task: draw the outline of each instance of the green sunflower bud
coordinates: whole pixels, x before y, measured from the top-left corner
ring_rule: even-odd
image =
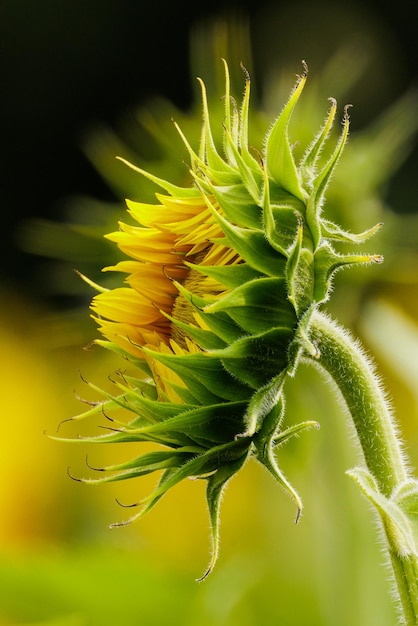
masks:
[[[359,235],[349,234],[322,216],[325,191],[347,140],[349,125],[347,107],[344,111],[341,136],[325,160],[321,157],[337,112],[333,99],[324,124],[299,163],[295,158],[288,132],[292,114],[306,84],[307,70],[299,77],[288,101],[266,137],[264,153],[254,157],[248,143],[250,80],[247,74],[242,104],[239,113],[231,100],[227,63],[223,146],[217,146],[213,138],[205,88],[202,82],[203,124],[200,148],[195,152],[179,128],[189,155],[193,186],[181,188],[128,164],[163,189],[155,205],[128,201],[128,210],[136,225],[120,223],[120,231],[107,235],[129,258],[105,270],[126,273],[125,285],[111,290],[100,289],[92,303],[93,314],[105,339],[96,342],[128,357],[138,368],[138,378],[120,377],[117,396],[106,395],[105,401],[74,419],[80,419],[102,411],[110,417],[114,408],[127,410],[127,422],[115,421],[111,433],[77,440],[100,443],[123,442],[153,442],[157,448],[121,465],[101,468],[109,472],[83,482],[98,483],[123,480],[159,471],[162,475],[155,489],[129,521],[140,518],[172,487],[188,476],[206,480],[214,553],[204,577],[213,569],[218,553],[219,504],[223,488],[250,456],[255,457],[295,499],[298,520],[303,506],[300,497],[278,467],[275,449],[303,429],[317,425],[309,421],[283,428],[284,406],[283,390],[287,375],[295,372],[300,355],[317,353],[309,334],[309,320],[317,308],[329,298],[333,276],[338,269],[348,265],[381,262],[380,256],[344,254],[334,249],[334,245],[363,243],[379,226]]]

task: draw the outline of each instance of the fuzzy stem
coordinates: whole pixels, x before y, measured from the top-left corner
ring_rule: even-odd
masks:
[[[357,344],[350,338],[348,334],[322,313],[317,312],[311,317],[310,328],[310,338],[318,350],[318,358],[309,357],[309,361],[318,363],[331,377],[338,387],[346,403],[354,424],[367,468],[375,480],[381,494],[388,498],[403,484],[410,478],[409,472],[387,400],[370,363]],[[402,606],[405,622],[409,626],[416,626],[418,622],[416,590],[417,582],[408,561],[400,555],[398,548],[383,522],[388,542],[388,547]]]
[[[408,473],[388,403],[368,360],[350,336],[326,316],[318,312],[311,318],[310,331],[311,339],[318,349],[320,355],[317,361],[331,376],[342,394],[354,423],[367,467],[376,480],[382,493],[389,498],[396,486],[408,479]]]

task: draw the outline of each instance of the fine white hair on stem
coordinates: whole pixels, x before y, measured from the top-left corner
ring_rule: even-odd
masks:
[[[363,376],[367,376],[369,384],[374,386],[374,392],[385,412],[385,419],[389,422],[387,426],[391,431],[400,455],[402,464],[406,474],[405,478],[409,477],[410,471],[404,449],[404,445],[399,435],[399,429],[392,408],[390,400],[382,382],[381,377],[376,371],[376,366],[358,339],[354,338],[348,330],[340,326],[328,316],[323,313],[316,312],[313,320],[325,325],[334,336],[348,346],[354,358],[361,367]],[[338,382],[338,378],[341,380],[351,375],[345,368],[344,360],[340,359],[334,363],[334,372],[329,372],[320,355],[318,359],[304,357],[304,361],[316,367],[324,373],[328,374],[327,378],[338,391],[338,397],[343,400],[342,404],[355,423],[356,417],[349,409],[346,398]],[[364,403],[363,390],[356,387],[353,380],[352,395],[357,397],[360,403]],[[364,411],[366,407],[362,407]]]

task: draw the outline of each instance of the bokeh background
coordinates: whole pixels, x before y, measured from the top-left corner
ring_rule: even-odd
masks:
[[[108,376],[121,365],[104,352],[82,350],[96,334],[87,312],[91,291],[75,276],[74,268],[96,278],[115,252],[101,240],[101,233],[113,230],[123,211],[123,197],[151,197],[153,189],[113,160],[118,153],[174,179],[184,176],[184,151],[172,127],[171,116],[192,133],[198,133],[199,101],[194,76],[203,75],[216,108],[221,89],[219,57],[225,56],[230,64],[238,98],[242,89],[239,61],[243,61],[253,76],[254,144],[281,108],[304,58],[310,66],[309,82],[294,123],[294,135],[307,142],[325,114],[329,95],[353,104],[351,139],[329,193],[329,209],[344,226],[361,230],[383,219],[387,228],[369,245],[387,259],[382,267],[339,275],[330,310],[349,326],[373,354],[390,394],[413,461],[418,459],[418,245],[416,28],[409,3],[288,2],[194,3],[147,3],[124,0],[0,1],[0,130],[0,202],[3,227],[0,270],[1,422],[0,465],[0,625],[99,626],[114,625],[245,626],[279,624],[283,626],[391,626],[395,618],[371,511],[343,472],[359,461],[341,406],[316,372],[303,369],[288,390],[288,420],[318,419],[322,430],[307,434],[280,450],[280,463],[305,500],[302,523],[295,527],[292,502],[251,462],[230,485],[223,506],[221,559],[214,573],[203,585],[193,582],[204,570],[208,558],[209,540],[203,485],[195,480],[177,488],[136,526],[109,531],[109,523],[123,519],[124,511],[114,501],[131,502],[146,494],[151,481],[89,488],[68,479],[66,467],[78,476],[86,474],[85,453],[96,467],[127,458],[129,451],[57,443],[49,439],[61,421],[81,411],[79,397],[91,397],[83,379],[110,386]],[[72,424],[63,424],[60,434],[76,434]]]

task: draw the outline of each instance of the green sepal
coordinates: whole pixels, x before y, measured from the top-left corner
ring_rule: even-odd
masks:
[[[207,156],[208,136],[211,136],[210,125],[207,129],[207,124],[204,123],[202,130],[201,141],[198,156],[195,152],[178,124],[174,123],[175,127],[183,142],[189,154],[191,164],[191,168],[190,172],[193,177],[202,182],[204,181],[222,185],[228,185],[235,184],[240,182],[239,174],[222,159],[217,153],[212,140],[211,165],[207,160]],[[216,160],[216,167],[213,165]]]
[[[315,274],[313,298],[317,303],[325,302],[329,297],[333,275],[340,269],[344,267],[361,264],[380,263],[383,261],[383,257],[379,255],[369,255],[365,254],[357,255],[341,255],[335,252],[331,245],[326,241],[316,250],[315,257]]]
[[[180,284],[176,283],[178,290],[195,309],[212,332],[221,339],[224,343],[229,344],[241,337],[243,333],[241,328],[234,322],[228,314],[221,311],[215,314],[210,315],[204,312],[204,308],[208,306],[208,299],[197,296],[186,289]],[[210,305],[214,300],[212,299],[209,303]]]
[[[298,318],[305,312],[312,302],[314,286],[313,284],[314,268],[314,257],[311,251],[305,248],[302,248],[299,255],[298,262],[293,273],[290,275],[288,284],[290,294],[289,299],[294,306]]]
[[[248,448],[251,442],[244,438],[225,444],[215,446],[194,458],[191,459],[178,468],[166,470],[155,490],[139,504],[145,505],[138,512],[126,521],[118,524],[113,524],[111,527],[127,525],[137,520],[145,515],[159,500],[170,489],[183,480],[189,477],[202,477],[206,474],[214,472],[221,466],[235,461],[240,458],[248,452]]]
[[[302,430],[308,430],[312,428],[319,430],[320,424],[313,420],[308,420],[289,427],[285,431],[276,432],[273,438],[272,442],[275,448],[279,447],[286,442],[292,437],[297,437]]]
[[[414,480],[408,480],[389,498],[381,493],[374,477],[365,468],[357,468],[346,472],[357,484],[365,496],[376,508],[382,520],[391,549],[402,558],[414,557],[418,574],[418,482]],[[418,577],[416,583],[416,597],[418,603]]]
[[[282,420],[283,402],[282,397],[279,402],[273,409],[271,413],[266,418],[264,423],[268,436],[261,430],[259,436],[254,438],[254,444],[257,450],[257,458],[266,468],[275,479],[288,493],[296,503],[297,511],[295,523],[299,522],[303,507],[302,501],[297,492],[281,471],[278,465],[275,454],[274,449],[288,441],[291,437],[298,436],[301,431],[309,429],[313,427],[318,428],[318,423],[314,421],[307,421],[291,426],[285,430],[279,432],[279,427]]]
[[[267,175],[267,172],[264,168],[264,185],[261,203],[263,210],[263,224],[266,238],[270,245],[286,258],[288,254],[288,248],[293,244],[298,225],[298,219],[295,210],[286,206],[275,206],[274,209],[271,203],[270,190],[270,182]]]
[[[288,373],[292,378],[295,374],[301,357],[305,356],[309,356],[316,360],[321,356],[317,346],[312,341],[310,335],[310,324],[312,316],[317,309],[317,304],[312,304],[305,312],[300,319],[292,342],[289,347],[288,354],[288,362],[289,360]]]
[[[384,223],[378,223],[371,228],[361,233],[356,234],[344,230],[335,223],[331,221],[322,218],[321,221],[322,232],[324,237],[328,239],[349,243],[360,244],[366,241],[379,231],[383,224]]]
[[[349,126],[349,119],[346,106],[344,111],[343,126],[342,132],[340,138],[334,151],[331,155],[327,162],[312,182],[312,189],[307,202],[306,217],[307,222],[314,244],[314,251],[319,245],[322,237],[320,216],[324,195],[329,181],[343,151],[348,136]]]
[[[411,479],[401,485],[392,496],[394,500],[405,514],[412,522],[412,529],[415,539],[415,543],[418,552],[418,480]]]
[[[227,313],[221,311],[215,314],[208,314],[203,312],[198,313],[207,326],[221,339],[228,345],[239,339],[244,335],[242,330]]]
[[[234,165],[234,156],[229,147],[229,142],[225,142],[225,133],[228,132],[231,136],[234,143],[238,146],[239,138],[239,116],[238,109],[235,102],[231,97],[230,88],[230,76],[228,64],[226,63],[225,59],[221,59],[224,65],[225,81],[225,88],[224,103],[225,107],[224,122],[224,138],[223,145],[225,154],[227,159],[230,164]],[[233,105],[233,109],[231,114],[231,102]]]
[[[284,404],[283,395],[283,388],[286,376],[286,370],[284,370],[277,376],[276,376],[264,386],[256,391],[248,405],[245,417],[246,427],[245,434],[251,436],[259,432],[261,428],[263,433],[258,436],[265,440],[266,438],[270,441],[279,426],[284,413],[283,408]],[[278,414],[273,411],[280,404],[280,410]],[[265,417],[268,416],[267,423]],[[272,418],[274,422],[272,427]]]
[[[53,440],[71,443],[93,444],[126,443],[143,443],[145,442],[158,444],[171,447],[193,446],[196,443],[191,439],[185,436],[181,436],[176,438],[167,435],[161,436],[157,435],[153,436],[145,435],[137,429],[135,430],[112,428],[110,427],[106,429],[112,431],[106,434],[94,436],[79,436],[75,438],[54,436],[50,435],[49,438]]]
[[[118,355],[125,359],[127,356],[127,350],[125,350],[118,345],[110,341],[103,339],[95,339],[94,344],[102,347]],[[144,360],[129,354],[129,361],[136,367],[146,375],[150,377],[153,376],[148,364]],[[100,319],[93,315],[90,317],[100,323]]]
[[[236,146],[235,146],[229,133],[225,133],[227,143],[229,143],[231,151],[234,155],[234,159],[237,165],[243,183],[248,193],[254,202],[258,203],[260,198],[263,179],[261,170],[259,165],[253,160],[248,165],[248,160],[244,159]],[[255,163],[257,167],[253,167]]]
[[[187,388],[182,385],[178,385],[169,380],[170,388],[174,391],[183,403],[190,406],[205,404],[205,400],[208,403],[217,401],[217,397],[206,390],[200,385],[195,382],[193,385],[193,391],[189,388]],[[160,400],[169,403],[170,399],[164,396]]]
[[[283,369],[287,366],[287,351],[293,335],[292,331],[287,328],[273,328],[267,332],[257,335],[242,338],[223,350],[214,352],[220,358],[225,369],[240,381],[246,383],[256,390],[264,386]]]
[[[212,277],[228,289],[234,289],[252,280],[263,277],[263,274],[256,270],[246,263],[241,263],[234,265],[217,266],[197,265],[185,261],[186,266],[200,273],[205,276]]]
[[[303,247],[303,236],[304,234],[302,221],[300,221],[296,240],[289,256],[286,267],[287,276],[288,298],[292,304],[298,318],[305,312],[312,302],[314,286],[314,257],[311,251]]]
[[[170,380],[163,378],[164,382],[175,391],[182,400],[190,404],[207,405],[216,404],[216,403],[225,399],[218,394],[215,389],[209,389],[208,387],[199,375],[193,376],[181,375],[180,372],[183,368],[179,368],[172,363],[169,367],[179,375],[184,386],[178,385]],[[167,397],[164,401],[168,401]],[[181,359],[183,357],[177,357]]]
[[[250,76],[242,64],[241,66],[246,77],[244,95],[242,102],[241,110],[239,118],[240,122],[239,127],[239,144],[242,157],[245,163],[254,171],[260,171],[260,166],[256,159],[251,154],[248,149],[249,142],[248,133],[249,106],[250,102]]]
[[[209,185],[208,190],[214,197],[224,213],[228,220],[244,228],[254,228],[259,229],[262,227],[261,218],[261,212],[257,203],[249,197],[248,193],[243,183],[227,186],[221,186]]]
[[[294,210],[294,211],[303,215],[305,214],[306,206],[305,201],[302,201],[291,194],[286,190],[277,185],[277,183],[272,179],[268,177],[269,185],[269,191],[270,199],[272,207],[278,206],[279,207],[286,207]],[[266,175],[267,173],[265,169]]]
[[[90,406],[90,408],[83,412],[62,421],[57,428],[57,433],[62,423],[76,421],[80,421],[99,414],[105,414],[110,411],[120,408],[121,404],[123,400],[123,394],[119,397],[115,397],[111,396],[105,400],[97,402]]]
[[[264,169],[265,177],[262,200],[263,218],[263,222],[266,238],[272,247],[285,257],[288,257],[288,250],[294,242],[298,226],[298,215],[295,209],[286,205],[272,205],[270,193],[270,182],[267,176],[266,170]]]
[[[253,442],[257,452],[257,457],[260,462],[283,488],[289,493],[296,503],[297,507],[297,511],[296,522],[299,518],[302,510],[302,502],[298,494],[286,478],[280,469],[275,458],[273,438],[283,418],[284,406],[283,398],[281,396],[278,401],[272,408],[265,420],[265,433],[263,429],[258,435],[254,437]]]
[[[110,524],[110,528],[123,527],[141,518],[155,506],[160,499],[164,496],[168,489],[164,489],[164,486],[168,481],[178,470],[178,468],[168,468],[162,473],[156,489],[152,493],[149,497],[145,500],[145,505],[139,510],[139,512],[124,522],[114,523]],[[125,508],[139,507],[144,501],[140,501],[140,502],[129,505]],[[153,497],[154,492],[158,490],[160,492]]]
[[[243,466],[248,456],[249,447],[241,456],[229,463],[224,464],[208,478],[206,497],[208,506],[211,530],[211,534],[212,550],[210,562],[205,572],[201,577],[197,579],[197,582],[203,582],[212,571],[217,561],[219,553],[219,547],[220,505],[224,488],[228,482]]]
[[[189,143],[181,128],[175,123],[176,128],[185,145],[190,157],[191,166],[190,173],[200,185],[204,185],[207,190],[211,188],[212,184],[219,185],[230,185],[239,184],[241,181],[239,174],[232,168],[218,155],[220,161],[216,161],[220,169],[216,169],[210,166],[206,161],[206,148],[207,144],[206,137],[205,125],[203,125],[199,155],[197,155]]]
[[[214,243],[225,245],[235,250],[239,256],[253,268],[269,276],[277,276],[284,275],[285,258],[280,256],[269,244],[265,237],[264,230],[247,229],[241,228],[230,223],[216,212],[216,217],[226,237],[213,239]]]
[[[186,409],[184,403],[162,402],[157,399],[155,400],[149,399],[141,395],[141,388],[139,387],[135,396],[127,406],[139,416],[129,423],[128,428],[139,428],[148,425],[166,421]],[[198,408],[197,403],[194,407],[193,405],[188,405],[188,408]]]
[[[149,473],[170,467],[181,466],[188,460],[203,452],[200,446],[184,446],[182,447],[166,450],[157,450],[145,453],[139,456],[119,464],[98,468],[92,467],[90,463],[87,463],[89,469],[100,472],[121,472],[126,470],[135,469],[145,470]]]
[[[204,308],[204,312],[211,314],[224,311],[244,330],[250,333],[261,333],[279,325],[284,328],[293,329],[296,322],[295,314],[287,299],[287,287],[285,278],[273,278],[269,277],[252,280],[235,289],[222,298]]]
[[[285,251],[285,255],[287,256],[291,247],[295,240],[298,229],[298,225],[300,217],[300,213],[293,208],[287,206],[275,205],[273,204],[271,208],[273,218],[275,225],[275,234]]]
[[[178,374],[188,388],[189,386],[194,393],[193,383],[201,385],[212,394],[222,400],[243,400],[248,398],[249,392],[249,388],[245,385],[227,375],[219,359],[211,356],[212,353],[202,353],[178,355],[170,354],[165,354],[144,348],[143,349],[149,356],[162,363]]]
[[[133,164],[121,157],[115,157],[120,161],[126,165],[131,169],[145,177],[164,190],[172,196],[179,198],[186,198],[199,197],[200,193],[195,187],[180,187],[170,183]]]
[[[240,175],[235,171],[221,171],[212,169],[207,166],[201,167],[194,164],[194,169],[189,170],[199,189],[207,193],[211,193],[213,185],[221,187],[223,186],[227,187],[231,186],[240,185],[242,181]]]
[[[158,395],[154,379],[150,378],[143,379],[135,376],[131,376],[125,372],[116,372],[117,376],[111,379],[114,384],[125,393],[126,397],[129,401],[130,404],[135,402],[138,398],[142,401],[145,397],[146,400],[153,401],[157,400]]]
[[[189,447],[191,451],[185,452],[176,450],[164,451],[158,451],[147,453],[121,464],[102,468],[96,468],[88,464],[89,469],[100,472],[105,472],[105,474],[99,478],[84,478],[76,479],[80,482],[91,484],[96,484],[117,482],[146,475],[158,471],[181,466],[188,461],[196,456],[196,453],[201,452],[201,448],[196,446],[195,448]],[[106,472],[113,472],[111,475]]]
[[[127,401],[127,390],[130,394],[132,389],[123,388],[124,393],[116,396],[102,389],[89,381],[85,381],[90,388],[101,396],[107,398],[107,401],[99,403],[91,408],[87,411],[77,416],[71,417],[70,420],[64,420],[67,421],[76,421],[92,415],[101,412],[105,415],[108,415],[105,411],[116,409],[133,409]],[[120,386],[120,384],[113,381],[111,381]]]
[[[211,173],[213,169],[214,171],[231,173],[236,177],[236,170],[225,161],[219,154],[216,148],[211,129],[209,112],[205,85],[203,81],[198,78],[201,89],[202,96],[203,118],[203,122],[204,126],[203,130],[204,146],[204,150],[207,164]]]
[[[170,436],[176,437],[177,433],[184,434],[192,440],[205,440],[208,445],[226,443],[232,440],[239,434],[243,432],[244,422],[244,414],[248,403],[242,402],[228,402],[188,409],[184,407],[181,411],[165,420],[137,429],[140,434],[162,434],[166,433]]]
[[[265,160],[268,175],[274,179],[279,186],[288,191],[297,198],[304,201],[304,194],[301,188],[297,169],[293,156],[288,134],[288,128],[291,116],[304,87],[306,80],[306,73],[299,78],[291,95],[290,98],[269,133],[266,145]]]
[[[333,124],[335,117],[337,108],[337,104],[335,98],[329,98],[331,105],[329,113],[323,126],[315,138],[306,151],[300,163],[299,167],[304,182],[308,187],[312,183],[312,179],[314,175],[318,160],[320,156]]]
[[[203,350],[223,349],[228,343],[211,331],[205,330],[194,325],[186,323],[174,318],[164,312],[164,316],[172,322],[172,324],[180,328],[189,337]]]

